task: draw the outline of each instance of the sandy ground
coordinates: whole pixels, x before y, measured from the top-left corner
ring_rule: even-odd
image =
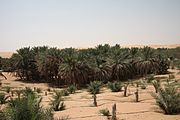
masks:
[[[151,95],[152,92],[154,92],[154,89],[152,85],[148,85],[146,89],[145,90],[139,89],[140,91],[140,102],[133,102],[135,101],[135,97],[134,93],[136,89],[136,88],[131,85],[128,90],[128,97],[123,97],[123,91],[121,92],[112,92],[108,89],[104,87],[103,89],[102,87],[101,93],[97,95],[97,99],[98,107],[92,107],[93,99],[92,100],[92,95],[88,93],[86,89],[80,90],[78,90],[75,94],[71,94],[71,95],[64,98],[65,100],[66,109],[64,111],[54,112],[54,117],[57,118],[63,116],[69,116],[70,119],[75,120],[107,120],[107,117],[102,116],[99,114],[99,110],[107,108],[111,111],[112,106],[115,102],[117,106],[117,114],[118,120],[180,120],[180,115],[164,115],[160,109],[155,105],[155,101]],[[49,102],[52,96],[53,92],[48,92],[47,96],[44,95],[45,91],[49,88],[48,84],[42,83],[36,84],[38,83],[26,83],[19,81],[15,80],[18,79],[7,73],[3,73],[8,79],[9,80],[5,80],[1,77],[0,76],[0,80],[2,80],[2,87],[9,86],[13,88],[11,89],[20,89],[26,87],[30,87],[33,89],[34,87],[42,89],[42,93],[38,94],[42,96],[42,104],[44,107],[48,107]],[[177,80],[180,80],[180,74],[178,74],[179,70],[171,70],[172,73],[175,74]],[[167,75],[158,75],[160,76],[155,76],[158,77],[166,78],[169,76]],[[53,89],[55,88],[50,88]]]

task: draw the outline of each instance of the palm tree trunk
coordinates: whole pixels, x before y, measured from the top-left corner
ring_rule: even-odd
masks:
[[[97,106],[96,94],[94,92],[93,96],[94,102],[94,106],[98,107]]]

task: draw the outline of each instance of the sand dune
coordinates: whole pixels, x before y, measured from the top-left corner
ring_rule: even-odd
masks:
[[[10,58],[12,56],[13,52],[0,52],[0,57],[5,58]]]
[[[164,45],[131,45],[125,44],[123,45],[119,44],[123,47],[129,47],[127,48],[136,47],[141,48],[145,46],[148,46],[154,48],[173,48],[180,47],[180,44]],[[0,54],[1,57],[6,58],[10,58],[12,56],[13,52],[5,52],[1,51]],[[83,48],[78,48],[81,49],[87,49],[85,48],[81,47]]]

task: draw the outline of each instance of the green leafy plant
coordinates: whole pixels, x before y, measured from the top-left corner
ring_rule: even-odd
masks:
[[[88,86],[88,91],[92,94],[98,94],[100,91],[101,85],[102,87],[102,82],[100,81],[94,81],[90,82],[90,84]]]
[[[175,75],[171,74],[169,75],[169,79],[174,79],[175,77]]]
[[[155,78],[154,79],[154,74],[152,74],[148,75],[145,79],[147,80],[147,83],[151,83]]]
[[[67,89],[67,90],[70,94],[75,93],[75,92],[77,88],[75,85],[70,85]]]
[[[88,90],[92,95],[93,93],[93,95],[94,103],[93,101],[94,106],[97,106],[97,98],[96,94],[99,93],[102,83],[103,82],[97,81],[92,81],[94,82],[90,82],[90,84],[88,86]]]
[[[53,120],[53,115],[50,109],[45,109],[40,106],[41,100],[41,98],[39,98],[35,95],[30,93],[22,93],[24,94],[22,98],[12,99],[10,101],[6,109],[6,111],[5,113],[7,117],[7,120]]]
[[[142,89],[146,89],[147,86],[145,81],[142,81],[140,85],[141,90]]]
[[[11,88],[8,86],[6,86],[5,89],[6,92],[9,93],[10,93]]]
[[[8,95],[7,97],[4,93],[0,93],[0,104],[5,104],[6,103],[8,98],[10,97]]]
[[[24,91],[23,89],[24,95],[35,94],[35,92],[29,87],[25,87]]]
[[[180,95],[179,88],[171,85],[166,85],[165,88],[160,88],[158,94],[153,94],[153,95],[156,100],[157,105],[163,110],[165,114],[179,114],[180,112]]]
[[[67,89],[63,89],[65,90],[61,90],[61,95],[64,96],[69,96],[69,93]]]
[[[6,120],[6,118],[5,114],[1,109],[0,111],[0,120]]]
[[[122,87],[122,86],[121,82],[117,81],[113,81],[115,82],[108,82],[108,85],[107,83],[109,90],[110,88],[112,92],[117,92],[121,91]]]
[[[42,92],[41,88],[37,88],[36,91],[37,93],[41,93]]]
[[[153,80],[152,83],[153,87],[154,85],[155,91],[157,93],[161,86],[160,81],[161,80]]]
[[[104,116],[110,116],[110,113],[108,109],[106,108],[107,109],[103,109],[99,110],[99,114],[102,114]]]
[[[54,111],[61,111],[65,109],[65,105],[62,98],[62,92],[58,91],[55,91],[55,95],[53,95],[53,98],[50,103],[51,106]]]

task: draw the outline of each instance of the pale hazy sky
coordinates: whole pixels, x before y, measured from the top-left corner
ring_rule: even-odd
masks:
[[[0,51],[15,51],[15,50],[25,46],[29,46],[46,45],[60,48],[69,47],[91,47],[100,44],[108,43],[112,45],[116,44],[146,44],[144,45],[153,44],[173,44],[180,43],[180,0],[0,0]]]

